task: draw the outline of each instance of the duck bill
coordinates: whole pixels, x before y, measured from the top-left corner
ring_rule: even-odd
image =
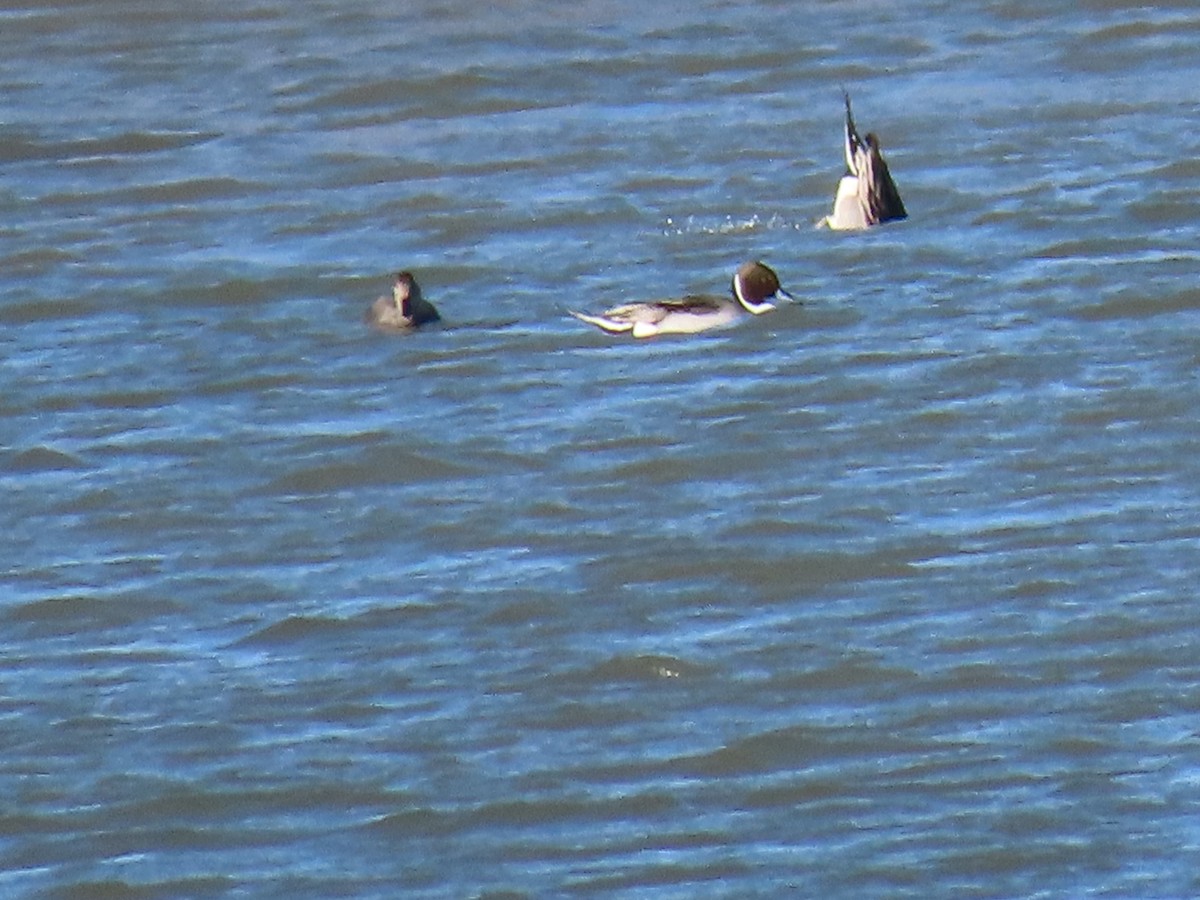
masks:
[[[799,301],[792,295],[785,290],[781,288],[772,295],[771,300],[772,300],[778,303],[799,303]]]

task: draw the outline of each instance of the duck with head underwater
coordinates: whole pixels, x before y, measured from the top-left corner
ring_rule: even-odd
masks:
[[[576,318],[610,333],[629,333],[638,339],[663,334],[692,334],[734,323],[746,314],[758,315],[774,310],[780,302],[797,302],[783,289],[775,272],[759,260],[741,264],[733,277],[731,287],[732,298],[708,295],[690,295],[676,299],[666,299],[629,303],[613,307],[601,313],[593,314],[569,311]]]
[[[877,135],[869,132],[864,139],[859,136],[852,116],[849,94],[843,91],[845,106],[844,144],[847,173],[839,180],[832,214],[821,219],[817,224],[836,230],[856,230],[907,217],[907,212],[882,154]]]

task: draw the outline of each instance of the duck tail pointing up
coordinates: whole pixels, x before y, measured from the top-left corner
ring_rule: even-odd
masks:
[[[843,87],[843,95],[845,107],[845,127],[844,131],[845,155],[848,172],[853,175],[859,175],[857,159],[863,143],[858,133],[852,116],[850,95]]]

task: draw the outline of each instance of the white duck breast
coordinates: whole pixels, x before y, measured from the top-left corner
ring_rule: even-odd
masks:
[[[575,318],[611,333],[630,333],[637,338],[649,337],[661,334],[692,334],[731,324],[748,314],[758,315],[774,309],[779,302],[795,302],[793,298],[783,289],[775,272],[761,262],[748,262],[739,267],[732,280],[731,298],[703,295],[692,295],[681,298],[621,304],[596,315],[570,311]]]

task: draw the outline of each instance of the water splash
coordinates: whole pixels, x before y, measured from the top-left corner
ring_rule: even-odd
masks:
[[[665,219],[662,229],[662,234],[669,236],[695,235],[700,234],[719,235],[761,231],[801,230],[811,227],[812,222],[798,222],[776,214],[764,217],[756,214],[745,218],[726,216],[722,218],[691,215],[679,219],[669,216]]]

